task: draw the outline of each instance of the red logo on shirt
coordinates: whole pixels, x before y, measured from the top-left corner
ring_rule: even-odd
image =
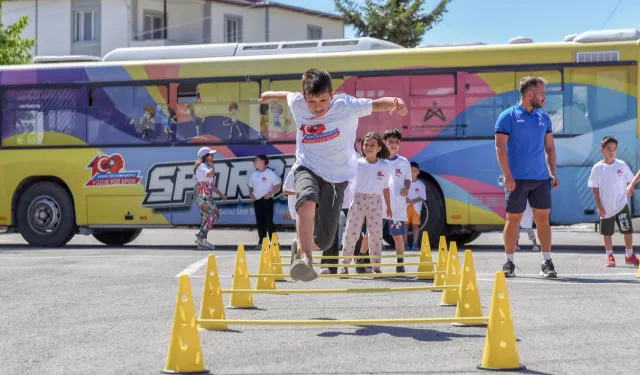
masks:
[[[623,175],[623,171],[620,169],[618,169],[617,168],[616,173],[618,176],[622,176]]]
[[[379,171],[381,170],[377,171],[377,179],[380,180],[384,179],[384,175],[383,171]]]
[[[401,170],[400,168],[396,168],[395,173],[397,177],[400,177],[402,173],[401,174]]]
[[[262,177],[261,181],[264,183],[267,183],[267,178],[266,177]]]
[[[337,127],[333,130],[329,131],[326,131],[326,126],[322,124],[316,125],[303,125],[299,128],[302,134],[302,143],[322,143],[336,138],[340,135],[340,131]]]

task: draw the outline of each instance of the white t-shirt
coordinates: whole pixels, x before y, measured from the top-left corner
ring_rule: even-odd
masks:
[[[387,162],[380,159],[374,164],[370,163],[364,157],[357,160],[357,172],[354,189],[354,193],[362,193],[383,195],[383,190],[389,187],[389,183],[391,170]]]
[[[248,186],[253,189],[253,194],[256,199],[261,199],[265,195],[271,191],[275,186],[281,183],[281,179],[276,174],[273,170],[269,168],[265,168],[262,172],[255,170],[250,177]]]
[[[628,184],[634,176],[627,164],[623,161],[618,159],[614,159],[613,163],[609,165],[601,161],[595,164],[592,169],[588,181],[588,186],[592,188],[599,188],[599,194],[602,205],[605,212],[605,218],[611,217],[618,213],[625,205],[628,201],[625,190]]]
[[[357,155],[354,149],[359,118],[370,115],[373,107],[371,99],[363,98],[357,98],[344,94],[334,95],[327,113],[319,119],[310,111],[301,93],[288,93],[287,100],[290,110],[297,125],[296,146],[296,161],[291,169],[301,166],[308,168],[327,182],[337,183],[347,181],[355,176],[357,167]]]
[[[349,209],[351,204],[353,200],[355,183],[355,178],[352,179],[348,181],[350,182],[345,190],[343,200],[342,209]]]
[[[394,159],[386,159],[386,161],[389,165],[391,172],[389,187],[390,189],[390,199],[392,214],[392,221],[407,221],[406,201],[406,197],[400,195],[400,191],[404,186],[405,179],[411,181],[411,169],[410,162],[405,158],[397,154]]]
[[[209,171],[211,168],[208,164],[204,163],[202,163],[197,168],[195,173],[195,177],[196,181],[210,182],[213,183],[214,178],[214,174],[210,177],[205,176]]]
[[[290,215],[292,220],[296,220],[296,212],[295,207],[296,199],[296,195],[292,194],[287,196],[288,202],[288,207]],[[293,171],[290,171],[286,177],[283,186],[283,190],[294,191],[294,186],[293,179],[294,181]]]
[[[424,183],[418,179],[416,181],[412,181],[409,191],[406,198],[408,200],[412,200],[416,198],[420,197],[425,200],[427,199],[426,194],[426,189]],[[416,212],[420,215],[422,207],[423,202],[412,203]]]

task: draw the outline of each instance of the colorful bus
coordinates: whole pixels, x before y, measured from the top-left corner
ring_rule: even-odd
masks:
[[[337,91],[360,97],[397,96],[403,98],[410,112],[404,119],[380,112],[360,120],[358,134],[397,127],[404,135],[401,154],[419,163],[428,198],[422,209],[422,229],[427,230],[434,245],[441,234],[463,245],[474,240],[483,232],[500,229],[504,221],[503,187],[495,153],[493,127],[499,113],[519,100],[518,83],[522,76],[537,75],[547,79],[545,111],[552,117],[557,153],[557,176],[561,184],[553,193],[552,224],[561,226],[598,220],[592,194],[586,183],[592,165],[599,159],[598,142],[605,134],[618,136],[618,157],[638,171],[637,75],[640,33],[636,30],[586,32],[555,43],[534,43],[519,38],[502,45],[430,46],[407,48],[369,38],[281,43],[234,44],[114,50],[99,62],[47,63],[0,68],[0,97],[2,101],[0,164],[0,225],[23,236],[28,243],[38,246],[63,246],[76,234],[92,235],[104,244],[123,245],[135,239],[143,228],[196,227],[199,223],[199,213],[192,200],[194,182],[192,168],[197,149],[205,145],[216,149],[216,183],[229,199],[219,202],[221,216],[217,227],[253,227],[255,221],[247,184],[255,154],[268,154],[271,166],[283,179],[293,165],[297,130],[286,103],[258,104],[260,93],[267,90],[300,90],[301,73],[312,66],[331,72]],[[284,198],[275,205],[274,222],[283,229],[292,227]],[[632,200],[633,215],[638,216],[637,204],[639,193]]]

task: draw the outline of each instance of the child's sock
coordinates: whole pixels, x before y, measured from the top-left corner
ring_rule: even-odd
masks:
[[[625,249],[626,255],[626,257],[630,257],[633,253],[633,249]]]
[[[551,260],[551,255],[550,251],[548,252],[542,252],[543,261]]]
[[[508,254],[507,252],[506,257],[507,261],[509,261],[513,263],[514,261],[514,254]]]
[[[611,250],[606,250],[606,255],[609,256],[613,254],[613,251]]]

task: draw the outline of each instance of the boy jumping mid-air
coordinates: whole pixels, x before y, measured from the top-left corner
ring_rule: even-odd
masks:
[[[294,172],[294,189],[296,196],[296,219],[297,239],[292,242],[292,263],[290,269],[290,275],[293,280],[310,281],[318,278],[312,264],[312,251],[328,249],[331,245],[337,229],[345,189],[357,170],[357,158],[353,146],[356,140],[356,134],[359,118],[369,115],[373,112],[389,112],[403,117],[409,112],[400,98],[386,97],[377,99],[357,98],[344,94],[335,95],[330,74],[323,70],[311,68],[302,75],[302,93],[268,91],[262,94],[259,103],[265,103],[275,100],[286,101],[295,120],[297,129],[296,142],[296,160],[292,168]]]

